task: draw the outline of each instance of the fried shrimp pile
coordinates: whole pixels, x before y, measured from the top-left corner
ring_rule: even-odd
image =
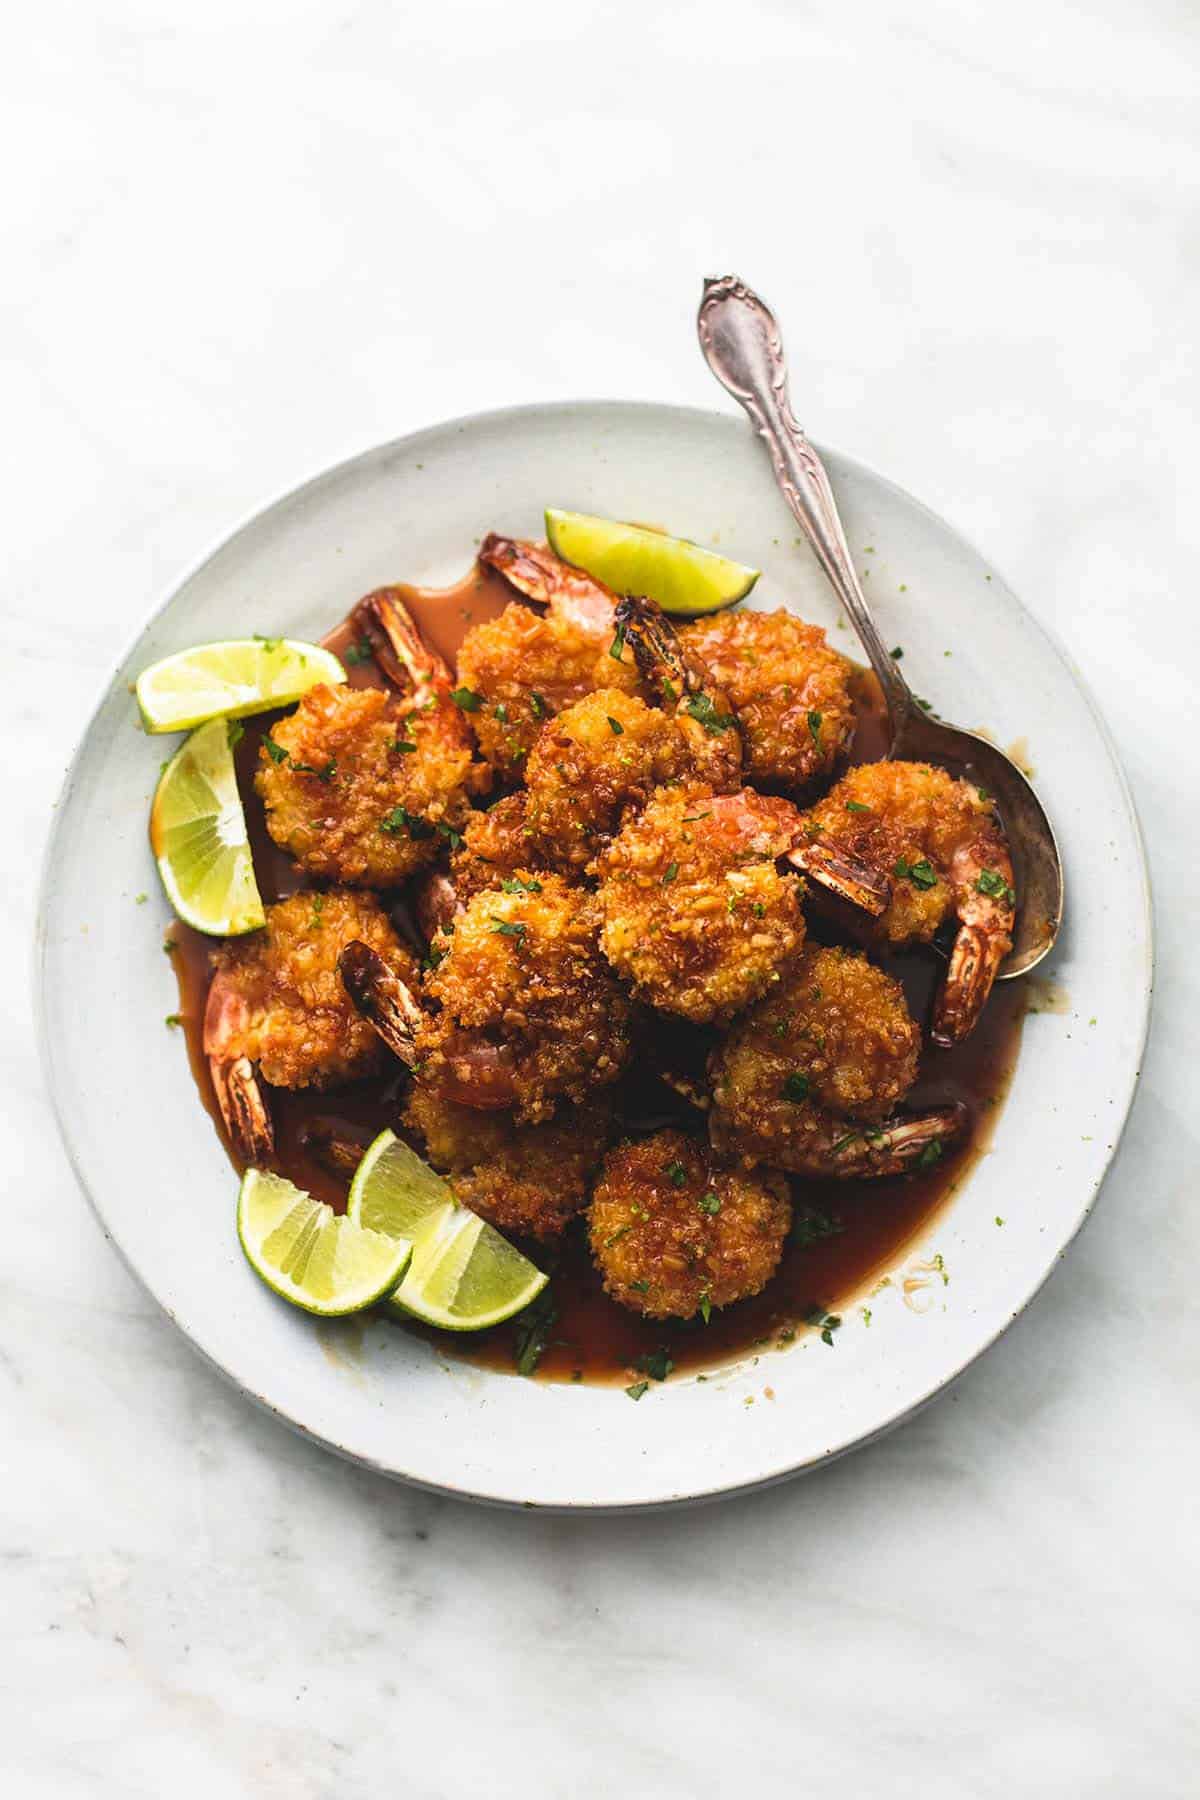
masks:
[[[745,748],[744,778],[755,786],[794,793],[810,788],[816,780],[829,779],[847,753],[856,723],[848,681],[851,665],[826,643],[824,631],[782,610],[775,612],[727,611],[685,624],[680,634],[685,647],[697,654],[726,695],[740,727]]]
[[[921,1038],[899,983],[860,954],[846,949],[808,946],[771,996],[738,1021],[711,1058],[712,1103],[710,1129],[714,1149],[751,1167],[761,1163],[800,1174],[845,1176],[893,1172],[921,1156],[934,1161],[944,1140],[955,1136],[962,1123],[954,1109],[941,1109],[900,1121],[891,1116],[916,1079]]]
[[[307,871],[350,886],[393,887],[436,858],[441,842],[466,821],[471,797],[487,783],[487,770],[475,761],[469,728],[450,696],[450,672],[421,643],[411,619],[387,589],[363,601],[356,613],[391,655],[384,665],[398,684],[407,677],[408,692],[321,686],[308,692],[292,716],[278,723],[263,741],[256,780],[271,837]]]
[[[610,1084],[620,1075],[631,1055],[630,1006],[598,950],[599,913],[594,898],[554,875],[526,869],[475,895],[456,918],[452,932],[437,934],[430,951],[435,965],[425,977],[425,994],[439,1009],[426,1016],[415,1039],[423,1079],[447,1097],[468,1105],[510,1105],[519,1124],[549,1120],[559,1099],[582,1102],[592,1089]]]
[[[797,833],[797,815],[788,802],[746,790],[719,797],[700,787],[662,790],[624,828],[598,862],[603,952],[640,1001],[700,1024],[723,1022],[768,990],[804,943],[803,883],[782,860]]]
[[[229,941],[215,954],[204,1022],[204,1048],[222,1114],[236,1149],[248,1158],[272,1143],[269,1113],[257,1079],[284,1088],[329,1087],[374,1073],[384,1060],[379,1039],[353,1007],[339,975],[339,957],[348,942],[362,940],[398,980],[416,981],[417,964],[400,942],[384,910],[371,894],[333,891],[300,892],[267,908],[264,930]]]
[[[993,807],[976,786],[929,765],[895,761],[861,765],[849,771],[806,815],[796,858],[813,882],[840,896],[857,897],[859,881],[878,890],[870,935],[894,947],[929,941],[948,919],[957,919],[958,929],[950,965],[935,1011],[934,1038],[945,1047],[960,1040],[973,1027],[1011,942],[1015,903],[1011,854]]]
[[[732,1172],[714,1166],[703,1145],[678,1131],[664,1130],[638,1141],[622,1144],[607,1156],[589,1213],[590,1248],[609,1295],[620,1304],[649,1317],[688,1319],[760,1293],[778,1267],[793,1211],[780,1177]]]
[[[450,1177],[458,1199],[501,1231],[547,1243],[561,1236],[571,1218],[583,1209],[590,1196],[590,1179],[601,1158],[608,1137],[611,1109],[602,1095],[576,1106],[566,1102],[547,1123],[517,1127],[507,1113],[483,1111],[445,1099],[425,1082],[415,1081],[403,1112],[403,1124],[421,1140],[432,1166]]]

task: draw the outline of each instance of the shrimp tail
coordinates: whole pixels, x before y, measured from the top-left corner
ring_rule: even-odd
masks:
[[[258,1167],[268,1163],[274,1155],[275,1144],[273,1125],[262,1084],[252,1061],[245,1055],[228,1061],[214,1056],[208,1061],[215,1094],[225,1127],[237,1155],[244,1163]]]
[[[382,956],[361,941],[355,940],[346,945],[339,956],[338,965],[343,984],[355,1008],[374,1028],[384,1043],[403,1064],[411,1069],[416,1059],[415,1037],[423,1022],[423,1014],[407,986],[390,968]]]
[[[802,842],[792,849],[786,859],[806,876],[827,897],[847,904],[872,918],[881,918],[890,901],[893,886],[890,877],[839,850],[820,843]]]
[[[930,1039],[938,1048],[947,1049],[962,1041],[973,1029],[990,993],[998,970],[1012,943],[1007,933],[998,932],[979,922],[961,924],[955,939],[946,975],[935,1003]]]
[[[633,650],[639,673],[661,699],[678,701],[684,696],[702,692],[709,680],[707,672],[695,658],[688,655],[672,626],[653,601],[639,596],[626,596],[617,601],[616,624],[619,639],[628,638]]]
[[[569,618],[584,631],[598,635],[612,630],[615,597],[610,589],[582,570],[561,560],[547,545],[512,539],[493,532],[483,539],[477,560],[499,572],[521,598],[538,607],[552,607],[561,617]]]
[[[453,681],[445,661],[425,644],[398,589],[385,587],[374,591],[357,604],[352,615],[356,627],[371,643],[377,661],[391,685],[401,691],[410,690],[417,703],[433,697],[436,689],[448,690]]]
[[[877,1127],[849,1127],[814,1157],[813,1165],[805,1173],[843,1178],[884,1176],[906,1172],[919,1162],[932,1163],[940,1157],[944,1144],[960,1135],[968,1122],[966,1108],[956,1102],[917,1114],[896,1116]]]

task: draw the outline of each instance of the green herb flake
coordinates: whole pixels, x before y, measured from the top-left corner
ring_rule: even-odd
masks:
[[[465,713],[476,713],[483,704],[482,696],[465,685],[451,690],[450,697],[455,705]]]
[[[868,806],[862,803],[855,801],[847,801],[845,804],[845,810],[852,813],[861,814],[869,814],[872,809]]]
[[[166,1016],[165,1021],[166,1026],[173,1029],[181,1026],[183,1022],[182,1014],[174,1013]]]
[[[624,1390],[625,1394],[633,1401],[639,1401],[648,1390],[649,1384],[645,1379],[627,1386]]]
[[[397,806],[380,821],[379,830],[387,835],[396,836],[405,831],[413,841],[428,839],[434,835],[434,826],[418,815],[411,814],[402,804]]]
[[[634,1281],[629,1284],[632,1290],[640,1293],[645,1294],[649,1291],[650,1284],[647,1279]]]
[[[270,636],[256,632],[253,635],[254,640],[260,643],[265,651],[269,653],[279,649],[283,641],[281,636]]]
[[[273,739],[267,732],[262,739],[262,746],[266,751],[272,762],[278,765],[287,759],[288,752]]]
[[[665,1348],[660,1348],[655,1351],[639,1357],[632,1365],[633,1369],[649,1376],[653,1381],[663,1382],[676,1366]]]
[[[662,877],[661,885],[669,885],[677,878],[679,866],[677,862],[672,862],[667,868]]]
[[[145,891],[138,893],[135,897],[135,904],[140,906],[146,903],[148,899],[148,895]]]
[[[364,637],[349,646],[345,652],[345,661],[352,666],[358,666],[371,662],[374,654],[372,644],[368,638]]]
[[[911,863],[901,855],[894,865],[894,874],[900,878],[907,878],[916,887],[921,890],[928,890],[937,885],[938,876],[927,858]]]
[[[530,696],[530,703],[533,714],[536,719],[542,719],[547,715],[548,709],[545,699],[538,691],[533,690]]]
[[[397,738],[389,743],[388,747],[392,752],[402,754],[411,754],[416,752],[419,746],[414,742]]]
[[[807,721],[811,736],[815,744],[819,744],[821,727],[823,722],[823,713],[811,709],[807,714]]]
[[[804,1102],[809,1096],[811,1089],[811,1080],[805,1073],[793,1072],[787,1076],[782,1085],[781,1094],[783,1098],[796,1103]]]
[[[904,655],[904,651],[902,646],[895,646],[890,651],[890,656],[893,660],[898,661],[902,659]]]
[[[531,893],[535,894],[543,892],[543,886],[539,881],[531,879],[527,881],[519,876],[504,878],[501,883],[501,890],[508,894]]]
[[[980,872],[975,884],[976,890],[986,896],[1001,900],[1010,905],[1015,902],[1015,892],[1000,872],[989,869],[985,869]]]
[[[687,824],[701,821],[712,816],[711,810],[694,815],[685,815],[681,822]]]
[[[520,940],[526,934],[527,927],[524,923],[502,919],[495,915],[491,915],[493,921],[492,928],[492,933]]]
[[[705,1325],[710,1323],[712,1307],[710,1294],[706,1291],[701,1295],[699,1303],[699,1311]]]
[[[686,1185],[688,1177],[685,1166],[677,1160],[666,1165],[664,1172],[675,1188],[681,1188]]]
[[[708,735],[715,735],[734,727],[735,721],[732,715],[718,713],[710,697],[704,692],[691,697],[688,701],[685,710],[689,716],[699,722]]]
[[[616,627],[615,634],[609,649],[609,657],[618,662],[622,660],[626,637],[626,626],[623,622],[619,622]]]
[[[507,723],[509,715],[507,705],[503,702],[497,704],[494,710],[494,717],[501,723]]]
[[[245,725],[239,720],[228,720],[227,725],[227,736],[228,746],[231,751],[235,749],[245,735]]]
[[[721,1201],[715,1192],[710,1191],[702,1196],[698,1202],[699,1210],[709,1216],[716,1216],[721,1210]]]
[[[925,1145],[920,1154],[916,1159],[914,1166],[919,1169],[930,1168],[940,1161],[943,1155],[943,1145],[940,1139],[935,1138]]]
[[[550,1335],[558,1317],[558,1307],[548,1286],[519,1316],[515,1324],[514,1337],[514,1361],[518,1373],[523,1376],[531,1376],[551,1339]]]

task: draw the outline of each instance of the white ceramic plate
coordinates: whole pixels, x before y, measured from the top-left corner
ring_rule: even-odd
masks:
[[[316,638],[364,592],[395,579],[438,585],[459,577],[486,529],[538,535],[543,504],[657,521],[765,570],[754,603],[792,606],[849,649],[829,593],[775,488],[760,444],[740,418],[655,406],[582,403],[499,412],[437,426],[336,467],[252,518],[180,584],[122,661],[70,767],[48,853],[39,923],[43,1046],[48,1078],[70,1157],[107,1231],[135,1273],[202,1353],[251,1396],[312,1438],[375,1469],[460,1495],[552,1507],[630,1507],[707,1496],[775,1480],[864,1442],[930,1399],[990,1344],[1035,1293],[1088,1214],[1133,1096],[1147,1023],[1152,964],[1147,880],[1133,808],[1105,730],[1066,659],[973,549],[914,500],[863,468],[827,455],[854,551],[871,570],[870,592],[886,636],[904,643],[908,678],[951,720],[985,728],[1002,744],[1025,738],[1067,862],[1068,919],[1051,975],[1067,999],[1029,1019],[1015,1082],[989,1154],[897,1273],[904,1275],[872,1300],[870,1329],[852,1307],[831,1351],[814,1335],[707,1380],[675,1380],[633,1405],[620,1390],[543,1384],[469,1368],[386,1324],[323,1326],[278,1302],[247,1270],[234,1233],[236,1181],[192,1081],[181,1036],[163,1028],[177,996],[160,940],[169,917],[147,844],[147,814],[165,742],[141,735],[128,685],[145,664],[194,643],[260,631]],[[950,1281],[918,1268],[939,1253]]]

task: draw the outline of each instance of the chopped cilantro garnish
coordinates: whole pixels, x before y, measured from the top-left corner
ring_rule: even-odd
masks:
[[[254,640],[262,644],[264,651],[273,652],[279,648],[283,640],[278,636],[270,636],[257,632],[253,634]]]
[[[623,622],[619,622],[616,627],[615,634],[609,649],[609,655],[614,660],[621,661],[626,637],[626,626]]]
[[[397,738],[389,742],[389,749],[396,753],[405,754],[415,753],[418,747],[415,742]]]
[[[524,1376],[531,1376],[550,1341],[550,1334],[558,1317],[558,1309],[550,1288],[546,1288],[538,1298],[520,1314],[516,1322],[514,1336],[514,1358],[517,1371]]]
[[[396,806],[389,814],[380,821],[379,829],[386,834],[394,836],[399,835],[403,830],[413,840],[429,839],[434,833],[434,826],[418,815],[411,814],[402,804]]]
[[[807,714],[807,723],[814,742],[819,744],[821,727],[823,722],[823,715],[820,711],[810,710]]]
[[[632,1367],[636,1370],[647,1375],[653,1380],[661,1382],[665,1380],[675,1366],[665,1347],[637,1358]]]
[[[710,1323],[712,1309],[711,1298],[707,1291],[701,1294],[699,1305],[699,1311],[706,1326]]]
[[[855,801],[847,801],[844,808],[849,812],[861,814],[870,813],[872,809],[868,806],[862,803]]]
[[[482,696],[464,685],[452,690],[450,696],[455,705],[461,710],[468,713],[473,713],[479,710],[482,704]]]
[[[525,934],[527,927],[524,923],[502,919],[495,915],[491,915],[493,920],[492,929],[492,934],[521,939]]]
[[[501,886],[502,891],[509,894],[526,893],[541,893],[544,889],[539,881],[532,879],[527,881],[518,876],[502,879]]]
[[[687,1172],[683,1164],[677,1160],[666,1165],[665,1172],[674,1187],[681,1188],[687,1184]]]
[[[634,1401],[639,1401],[648,1390],[649,1384],[645,1379],[625,1387],[624,1391],[629,1398]]]
[[[624,729],[620,722],[610,715],[606,715],[608,725],[611,732],[615,735],[624,735]]]
[[[1012,905],[1015,901],[1015,893],[1002,874],[995,870],[983,869],[979,875],[975,884],[977,891],[987,896],[1003,900]]]
[[[902,646],[895,646],[890,650],[890,655],[893,660],[902,660],[904,653]]]
[[[181,1014],[174,1013],[166,1016],[165,1023],[168,1028],[176,1028],[182,1025],[183,1020]]]
[[[547,713],[547,705],[543,696],[535,690],[530,695],[531,709],[535,718],[542,719]]]
[[[685,710],[688,715],[699,722],[709,735],[715,735],[734,726],[735,721],[732,715],[718,713],[710,697],[705,692],[689,697]]]
[[[373,648],[369,639],[364,637],[347,647],[344,660],[352,666],[358,666],[373,660]]]
[[[903,856],[896,860],[893,873],[899,878],[908,878],[915,887],[922,890],[929,890],[937,884],[937,875],[929,861],[924,858],[910,864]]]
[[[707,1215],[714,1216],[721,1211],[721,1201],[715,1192],[710,1191],[702,1196],[698,1202],[699,1209]]]
[[[619,1228],[606,1239],[604,1247],[607,1248],[612,1247],[633,1229],[632,1224],[627,1224]]]
[[[239,744],[245,733],[245,725],[239,720],[229,720],[227,724],[227,737],[228,745],[231,751]]]
[[[674,881],[678,874],[678,862],[672,862],[668,866],[663,875],[661,885],[668,885]]]
[[[502,702],[497,704],[494,710],[494,716],[500,723],[508,723],[508,712],[507,705]]]
[[[278,765],[287,759],[288,752],[273,739],[267,732],[262,739],[262,745],[273,762]]]
[[[783,1098],[796,1103],[802,1102],[808,1098],[811,1088],[811,1082],[808,1076],[799,1072],[793,1072],[787,1076],[783,1084],[781,1092]]]
[[[919,1169],[932,1167],[940,1160],[943,1154],[943,1146],[941,1140],[935,1138],[925,1145],[914,1166]]]

